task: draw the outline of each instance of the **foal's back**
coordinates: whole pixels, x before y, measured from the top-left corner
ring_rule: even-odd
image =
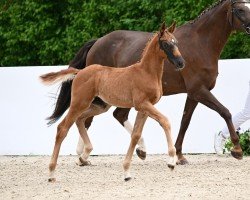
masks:
[[[73,82],[73,92],[77,94],[81,93],[85,93],[84,95],[90,94],[99,97],[108,104],[121,107],[128,108],[134,107],[134,102],[140,93],[146,91],[157,98],[152,100],[155,104],[159,99],[161,95],[161,84],[156,80],[152,79],[151,74],[147,74],[143,69],[140,63],[135,64],[125,68],[116,68],[94,64],[89,66],[78,73]],[[143,83],[151,83],[149,84],[141,84]],[[159,90],[156,89],[159,88]],[[71,96],[74,97],[74,95]]]

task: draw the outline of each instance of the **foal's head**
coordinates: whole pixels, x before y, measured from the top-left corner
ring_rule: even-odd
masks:
[[[162,24],[159,33],[159,43],[160,49],[164,51],[164,56],[166,56],[171,63],[175,65],[178,70],[183,68],[185,64],[184,62],[185,62],[177,46],[177,42],[178,43],[176,39],[172,33],[174,32],[176,23],[174,22],[168,29],[165,24],[165,23]]]

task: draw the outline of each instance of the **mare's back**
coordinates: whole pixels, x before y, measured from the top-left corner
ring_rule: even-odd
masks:
[[[93,46],[89,52],[87,58],[87,65],[94,64],[99,64],[107,66],[116,67],[125,67],[133,64],[139,61],[141,58],[142,53],[148,41],[153,35],[153,33],[144,32],[138,31],[133,31],[117,30],[119,31],[114,31],[108,34],[97,40],[97,41]]]

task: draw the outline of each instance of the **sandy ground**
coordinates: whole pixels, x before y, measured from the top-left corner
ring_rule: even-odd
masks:
[[[168,157],[165,155],[149,155],[145,161],[140,160],[134,155],[131,170],[133,178],[130,182],[124,182],[123,178],[122,163],[125,155],[111,156],[90,156],[92,166],[80,167],[75,165],[76,156],[60,156],[57,168],[57,183],[47,183],[49,156],[0,156],[0,200],[16,199],[20,200],[25,199],[35,199],[39,200],[48,199],[58,200],[69,199],[89,199],[93,200],[98,199],[104,200],[113,199],[141,199],[145,200],[162,199],[200,199],[204,200],[209,199],[235,199],[244,200],[250,199],[250,157],[245,157],[240,161],[236,160],[231,157],[220,157],[211,154],[207,155],[204,154],[200,155],[185,155],[190,163],[185,166],[177,166],[174,171],[169,170],[167,166]]]

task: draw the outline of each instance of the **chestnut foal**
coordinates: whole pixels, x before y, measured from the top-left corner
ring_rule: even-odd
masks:
[[[58,125],[56,139],[54,149],[49,166],[50,175],[48,180],[53,183],[56,179],[54,174],[61,144],[66,136],[69,129],[75,122],[84,125],[81,120],[93,115],[95,107],[90,105],[96,96],[110,105],[127,108],[133,107],[138,111],[131,139],[130,145],[123,164],[125,179],[126,181],[131,179],[130,170],[131,159],[136,145],[141,136],[144,124],[148,116],[158,121],[165,131],[168,147],[168,153],[170,157],[168,167],[173,169],[176,164],[176,150],[173,143],[169,120],[157,110],[153,105],[159,101],[162,95],[162,79],[164,59],[168,58],[174,64],[178,70],[184,67],[184,61],[177,47],[177,42],[175,38],[172,34],[175,28],[175,23],[168,30],[163,22],[159,33],[156,33],[146,46],[141,61],[126,68],[114,68],[95,64],[81,70],[70,68],[56,72],[49,73],[41,76],[42,82],[46,84],[52,84],[59,81],[65,81],[73,79],[70,107],[68,113],[61,123]],[[88,163],[87,159],[92,149],[92,146],[84,126],[79,131],[85,145],[84,153],[79,158],[79,163],[84,165]]]

